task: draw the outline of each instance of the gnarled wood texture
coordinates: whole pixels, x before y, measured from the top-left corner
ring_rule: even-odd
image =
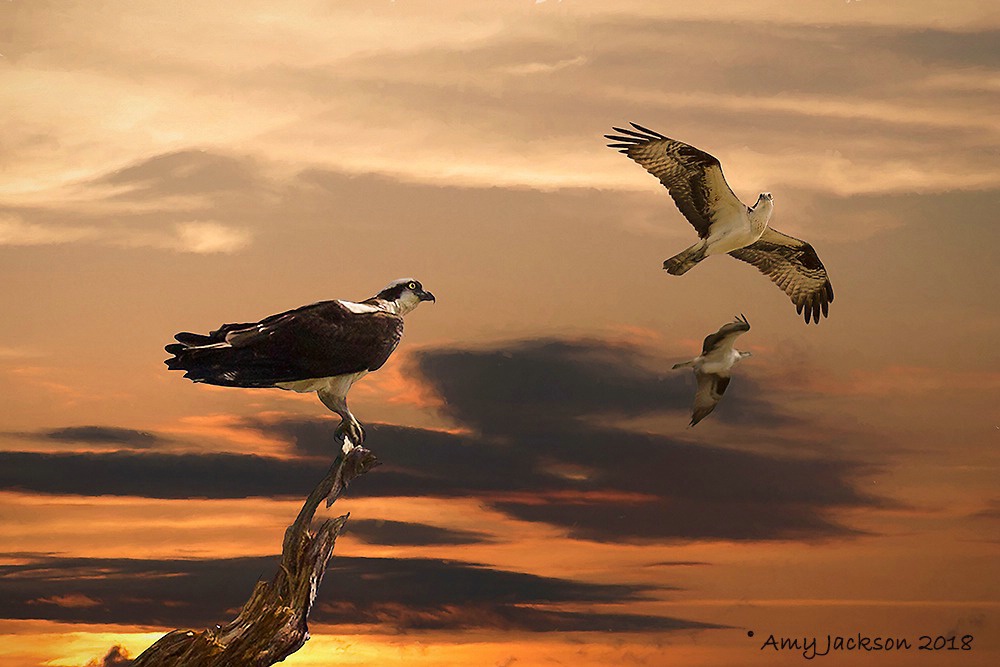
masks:
[[[333,550],[336,538],[350,515],[324,521],[314,533],[308,529],[318,507],[326,498],[328,507],[341,495],[351,480],[378,465],[376,456],[342,436],[342,448],[328,473],[307,498],[294,523],[286,530],[279,570],[271,581],[258,583],[237,617],[229,623],[197,632],[190,630],[175,630],[165,635],[135,659],[132,667],[266,667],[282,660],[299,649],[309,637],[307,619]]]

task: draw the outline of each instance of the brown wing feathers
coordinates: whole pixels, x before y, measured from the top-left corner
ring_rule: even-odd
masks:
[[[607,145],[617,149],[645,168],[648,172],[657,177],[668,190],[677,207],[696,230],[702,239],[710,234],[709,228],[713,221],[712,201],[713,193],[709,180],[709,170],[718,170],[717,178],[727,190],[719,161],[713,156],[685,143],[674,140],[632,122],[633,130],[617,127],[613,128],[620,135],[604,135],[614,142]],[[728,194],[735,200],[730,190]]]
[[[746,247],[730,252],[732,256],[754,266],[785,292],[796,306],[797,313],[803,316],[806,323],[812,321],[818,323],[821,315],[827,317],[830,303],[834,300],[834,292],[826,270],[812,246],[800,240],[769,228],[758,241]]]
[[[402,332],[402,317],[385,312],[353,313],[337,301],[326,301],[268,317],[258,323],[228,324],[206,335],[183,332],[175,337],[179,342],[166,346],[166,351],[174,356],[166,361],[169,369],[186,371],[185,376],[195,381],[228,386],[267,387],[279,382],[326,377],[377,369],[383,365],[399,342]]]

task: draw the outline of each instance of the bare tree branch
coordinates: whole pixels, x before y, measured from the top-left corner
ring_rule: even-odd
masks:
[[[314,533],[308,529],[320,504],[327,498],[327,508],[342,494],[352,480],[380,463],[372,453],[342,436],[342,449],[324,479],[313,489],[292,525],[286,529],[279,570],[270,582],[258,582],[249,599],[234,620],[225,625],[196,632],[189,630],[175,630],[165,635],[135,659],[132,667],[265,667],[282,660],[299,649],[309,639],[307,619],[333,550],[336,539],[349,515],[324,521]]]

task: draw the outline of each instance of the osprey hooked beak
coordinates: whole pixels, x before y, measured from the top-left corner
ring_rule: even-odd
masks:
[[[414,293],[420,299],[418,300],[423,301],[437,302],[433,294],[422,289]]]

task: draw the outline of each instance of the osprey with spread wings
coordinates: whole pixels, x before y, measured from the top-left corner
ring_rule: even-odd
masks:
[[[725,253],[755,266],[787,294],[807,323],[819,322],[820,314],[827,317],[830,302],[834,299],[833,289],[826,270],[812,246],[805,242],[775,230],[768,225],[773,209],[771,193],[761,193],[754,207],[747,207],[734,194],[725,180],[720,163],[716,158],[694,147],[632,123],[632,129],[614,128],[618,135],[604,135],[616,143],[609,144],[642,166],[665,186],[679,209],[698,232],[700,241],[664,262],[664,269],[674,275],[681,275],[710,255]]]
[[[730,382],[732,369],[742,359],[751,356],[751,352],[736,350],[734,346],[737,338],[751,329],[745,316],[741,315],[732,322],[722,326],[719,330],[704,339],[701,355],[689,361],[673,365],[673,369],[692,368],[698,383],[690,425],[694,426],[712,412],[721,400]]]

